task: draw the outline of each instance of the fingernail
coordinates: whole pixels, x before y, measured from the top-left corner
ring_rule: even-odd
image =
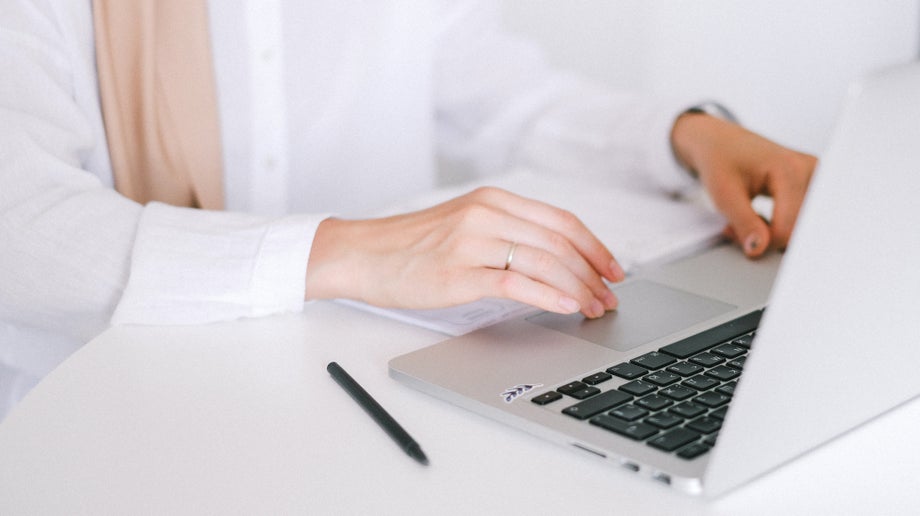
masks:
[[[760,240],[757,233],[750,233],[744,242],[744,248],[747,253],[750,254],[756,251],[760,244]]]
[[[564,313],[575,313],[580,310],[580,306],[578,302],[574,299],[567,297],[563,297],[559,299],[558,305],[563,312]]]
[[[609,268],[611,272],[612,278],[613,280],[617,281],[621,280],[625,278],[625,273],[621,266],[616,260],[612,260]]]

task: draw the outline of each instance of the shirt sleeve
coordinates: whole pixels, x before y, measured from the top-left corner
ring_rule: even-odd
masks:
[[[314,234],[324,215],[295,215],[277,218],[175,207],[159,203],[149,203],[141,216],[132,255],[128,284],[112,319],[113,324],[194,324],[296,311],[303,308],[306,268]]]
[[[696,187],[697,183],[676,161],[670,143],[670,133],[677,116],[694,104],[693,99],[661,98],[610,89],[581,77],[553,69],[545,62],[538,47],[533,43],[506,33],[502,30],[499,12],[494,2],[469,1],[451,4],[441,11],[435,32],[437,61],[435,87],[440,151],[450,162],[458,162],[481,176],[520,166],[561,175],[579,174],[595,180],[619,184],[641,183],[675,194]]]
[[[114,321],[118,323],[190,324],[298,310],[302,307],[307,260],[314,233],[324,214],[274,218],[177,208],[154,203],[144,207],[120,195],[107,184],[105,173],[91,157],[106,154],[95,84],[89,2],[40,4],[10,1],[5,5],[0,16],[0,155],[0,320],[21,328],[34,328],[86,342]]]
[[[0,86],[0,319],[17,326],[70,336],[85,342],[106,327],[128,274],[128,259],[141,206],[116,194],[86,167],[99,144],[90,114],[77,101],[79,52],[76,48],[83,39],[72,33],[66,36],[54,7],[6,1],[0,19],[0,69],[4,70]]]

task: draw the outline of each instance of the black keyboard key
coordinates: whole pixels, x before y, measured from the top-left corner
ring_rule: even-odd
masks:
[[[599,372],[582,379],[582,382],[589,385],[596,385],[602,383],[611,379],[613,377],[609,374],[604,372]]]
[[[693,399],[695,403],[711,408],[717,408],[723,405],[728,404],[731,400],[731,396],[726,395],[715,391],[711,391],[702,394]]]
[[[673,372],[685,377],[694,375],[702,372],[704,368],[700,365],[687,362],[679,362],[673,365],[672,365],[667,368],[668,371]]]
[[[741,375],[741,372],[736,369],[733,369],[723,365],[719,365],[711,369],[704,374],[721,381],[729,381],[734,379]]]
[[[635,396],[641,396],[657,390],[657,386],[640,380],[635,380],[619,387],[619,389]]]
[[[673,451],[697,440],[701,434],[685,428],[676,428],[662,435],[655,437],[647,442],[649,445],[661,450],[669,452]]]
[[[692,397],[699,393],[698,391],[679,385],[675,385],[660,389],[657,393],[666,396],[677,401],[682,401]]]
[[[714,346],[751,332],[755,329],[759,323],[763,311],[759,310],[744,316],[661,348],[660,351],[681,359],[685,359]]]
[[[550,391],[531,398],[531,402],[532,402],[538,405],[545,405],[561,399],[563,396],[555,391]]]
[[[691,402],[685,402],[669,409],[670,412],[684,418],[690,419],[701,415],[707,411],[707,407]]]
[[[746,356],[743,356],[733,359],[726,363],[726,366],[736,369],[741,370],[743,369],[745,362],[747,358]]]
[[[677,452],[677,457],[678,456],[684,459],[690,460],[704,454],[710,450],[711,446],[701,443],[695,443],[685,447]]]
[[[697,375],[682,382],[682,385],[688,386],[701,391],[709,389],[719,384],[719,381],[704,375]]]
[[[720,386],[715,389],[715,391],[729,396],[733,396],[735,389],[737,385],[737,382],[730,382]]]
[[[627,402],[633,399],[633,397],[623,392],[615,390],[610,390],[600,394],[562,410],[564,414],[583,420]]]
[[[724,421],[726,415],[728,410],[728,406],[724,406],[709,413],[709,417],[717,419],[721,421]]]
[[[702,442],[710,447],[715,446],[718,436],[718,432],[709,435],[704,438]]]
[[[752,347],[754,337],[753,333],[748,335],[745,335],[737,338],[732,341],[733,344],[749,349]]]
[[[712,353],[720,355],[726,358],[731,359],[738,357],[745,354],[747,352],[747,348],[731,343],[726,343],[728,344],[723,344],[712,349]]]
[[[643,381],[649,382],[661,386],[666,386],[677,382],[683,379],[679,375],[665,371],[657,371],[644,376]]]
[[[582,400],[598,394],[601,392],[598,388],[592,386],[588,386],[581,390],[571,393],[570,396],[576,399]]]
[[[649,414],[649,411],[631,404],[627,404],[614,409],[607,414],[617,417],[626,421],[634,421]]]
[[[586,389],[587,385],[579,381],[575,381],[557,388],[557,391],[561,393],[566,395],[570,395],[581,390]]]
[[[685,427],[703,434],[709,434],[718,431],[721,427],[721,423],[718,419],[707,417],[702,417],[689,422]]]
[[[649,372],[643,367],[625,362],[611,367],[605,371],[609,373],[624,379],[631,380],[642,376]]]
[[[655,414],[646,418],[644,422],[662,429],[669,429],[682,423],[684,419],[676,415],[665,412],[663,413]]]
[[[657,411],[667,407],[673,404],[673,400],[657,394],[652,394],[634,402],[638,405],[653,411]]]
[[[654,351],[653,351],[631,360],[631,363],[653,370],[657,370],[676,362],[674,358],[668,355]]]
[[[626,437],[641,441],[660,432],[656,427],[639,422],[629,422],[613,417],[606,415],[600,415],[590,420],[591,424],[604,428]]]
[[[714,354],[706,352],[707,353],[702,353],[691,358],[690,357],[690,362],[698,364],[705,367],[711,367],[715,365],[719,364],[725,361],[725,358]]]

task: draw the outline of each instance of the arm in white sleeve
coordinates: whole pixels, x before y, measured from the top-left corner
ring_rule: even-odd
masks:
[[[695,187],[695,180],[675,160],[670,143],[670,133],[677,116],[694,103],[684,99],[665,99],[609,90],[582,78],[554,71],[545,62],[538,48],[532,43],[503,32],[498,10],[493,2],[468,1],[444,9],[436,44],[438,64],[435,85],[439,122],[441,151],[450,159],[463,162],[483,175],[522,165],[532,169],[559,174],[580,174],[599,181],[648,183],[670,192],[679,192]]]
[[[122,197],[105,184],[106,170],[90,167],[90,157],[105,147],[96,95],[89,2],[36,4],[9,1],[0,12],[0,131],[0,318],[15,324],[73,336],[85,341],[104,329],[118,306],[117,322],[195,323],[295,310],[302,307],[306,266],[314,231],[324,215],[307,215],[273,219],[247,215],[179,209],[155,204],[145,207]],[[80,102],[80,92],[90,91],[91,102]]]
[[[106,327],[128,274],[128,260],[141,207],[105,187],[97,176],[85,170],[96,146],[103,145],[92,125],[92,116],[75,99],[80,88],[77,67],[82,54],[77,47],[81,34],[75,20],[63,23],[65,7],[6,1],[0,18],[0,69],[4,70],[0,86],[0,318],[11,324],[71,336],[84,342]],[[83,24],[90,23],[87,12]]]
[[[301,310],[304,302],[306,267],[317,226],[326,217],[314,215],[295,215],[277,218],[175,207],[159,203],[150,203],[141,216],[131,264],[130,280],[112,319],[112,323],[169,324],[193,324]]]

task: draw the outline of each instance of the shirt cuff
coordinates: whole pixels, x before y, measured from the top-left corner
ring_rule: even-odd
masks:
[[[648,150],[649,162],[649,173],[653,176],[656,183],[670,193],[678,195],[686,193],[699,187],[698,181],[678,160],[674,152],[671,140],[671,134],[677,118],[691,108],[700,104],[687,102],[686,99],[665,99],[660,101],[652,120],[651,133],[655,136],[647,141],[652,147]]]
[[[306,270],[315,231],[326,215],[297,215],[275,218],[236,213],[179,208],[159,203],[150,203],[142,213],[133,249],[130,278],[112,319],[112,324],[141,324],[164,325],[197,324],[297,311],[303,308]]]

